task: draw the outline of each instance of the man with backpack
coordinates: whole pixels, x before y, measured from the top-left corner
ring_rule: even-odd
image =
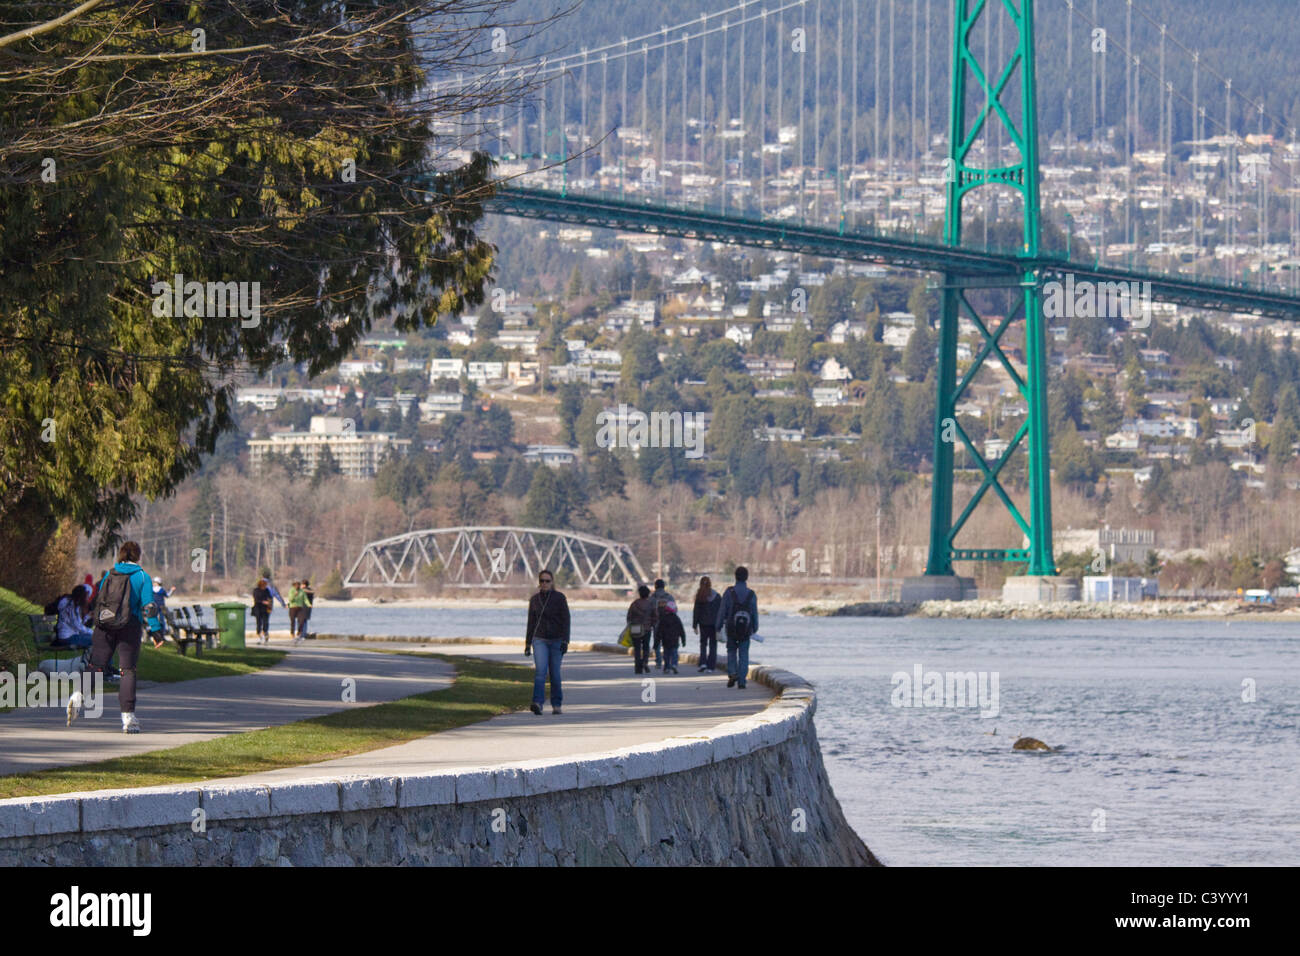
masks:
[[[745,689],[749,663],[749,639],[758,633],[758,611],[756,594],[747,587],[748,572],[746,567],[740,566],[735,569],[735,584],[724,591],[717,621],[717,629],[725,633],[727,654],[728,688],[738,685],[740,689]]]
[[[119,548],[118,561],[101,581],[91,615],[93,628],[91,666],[93,671],[102,672],[117,653],[122,677],[119,688],[119,701],[124,733],[139,733],[142,729],[135,715],[136,670],[145,626],[152,635],[161,629],[156,606],[152,600],[153,582],[140,565],[141,549],[138,543],[129,540]]]

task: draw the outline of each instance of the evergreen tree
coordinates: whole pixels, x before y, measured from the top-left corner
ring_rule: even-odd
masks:
[[[517,456],[512,459],[503,484],[503,490],[506,495],[517,498],[524,497],[530,489],[533,477],[532,469],[522,456]]]
[[[566,444],[573,445],[576,441],[574,426],[583,409],[585,389],[581,385],[574,383],[567,383],[559,387],[557,409],[559,415],[562,431],[562,439]]]
[[[916,326],[904,351],[902,363],[902,370],[910,382],[918,382],[924,379],[927,373],[934,365],[934,340],[927,322],[918,317]]]
[[[557,475],[555,470],[545,465],[536,469],[527,494],[522,520],[526,526],[547,529],[563,529],[569,526],[570,504],[567,497],[565,485]]]
[[[626,498],[625,488],[626,484],[622,466],[617,456],[608,451],[601,451],[593,456],[594,472],[594,478],[597,491],[603,497],[613,497]]]
[[[569,282],[566,289],[566,294],[568,298],[573,299],[580,298],[583,294],[583,278],[580,266],[575,264],[572,271]]]
[[[312,487],[318,486],[323,480],[342,475],[341,468],[331,449],[325,445],[318,458],[316,468],[312,478]]]

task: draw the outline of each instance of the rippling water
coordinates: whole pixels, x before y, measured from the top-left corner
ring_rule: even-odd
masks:
[[[1295,865],[1300,862],[1300,633],[1294,625],[1258,622],[946,621],[911,619],[823,619],[774,614],[763,616],[763,644],[754,646],[753,662],[783,665],[815,682],[820,696],[816,723],[830,780],[850,822],[883,861],[897,865]],[[311,624],[322,632],[446,636],[521,635],[526,624],[523,603],[511,610],[426,610],[410,608],[318,608]],[[920,665],[927,672],[985,672],[998,678],[998,717],[981,717],[979,707],[897,707],[892,676]],[[621,627],[621,611],[574,611],[574,638],[611,640]],[[1037,737],[1060,750],[1052,753],[1014,752],[1010,746],[1017,734]],[[1255,702],[1243,702],[1243,681],[1254,681]]]

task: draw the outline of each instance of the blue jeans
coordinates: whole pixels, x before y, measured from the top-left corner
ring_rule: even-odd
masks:
[[[661,666],[663,662],[662,651],[662,640],[656,628],[653,637],[653,649],[657,667]]]
[[[726,640],[727,662],[727,670],[729,678],[734,678],[743,686],[746,680],[749,663],[749,652],[750,640],[747,638],[740,641],[734,641],[730,639]]]
[[[676,668],[678,665],[678,645],[674,644],[670,645],[666,643],[663,645],[664,663],[665,669],[670,668]]]
[[[551,685],[551,702],[553,707],[560,707],[562,703],[561,664],[563,654],[562,645],[560,641],[538,640],[532,644],[536,670],[533,694],[533,703],[541,706],[545,699],[546,682],[549,673]]]

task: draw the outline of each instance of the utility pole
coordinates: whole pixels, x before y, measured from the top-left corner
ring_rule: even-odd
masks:
[[[657,513],[657,553],[656,576],[662,579],[663,575],[662,536],[662,513]]]
[[[215,525],[215,513],[210,513],[209,546],[204,560],[203,569],[201,573],[200,594],[204,592],[204,584],[207,564],[211,559],[213,553],[213,549]]]
[[[878,507],[876,511],[876,600],[878,603],[881,599],[881,509]]]

